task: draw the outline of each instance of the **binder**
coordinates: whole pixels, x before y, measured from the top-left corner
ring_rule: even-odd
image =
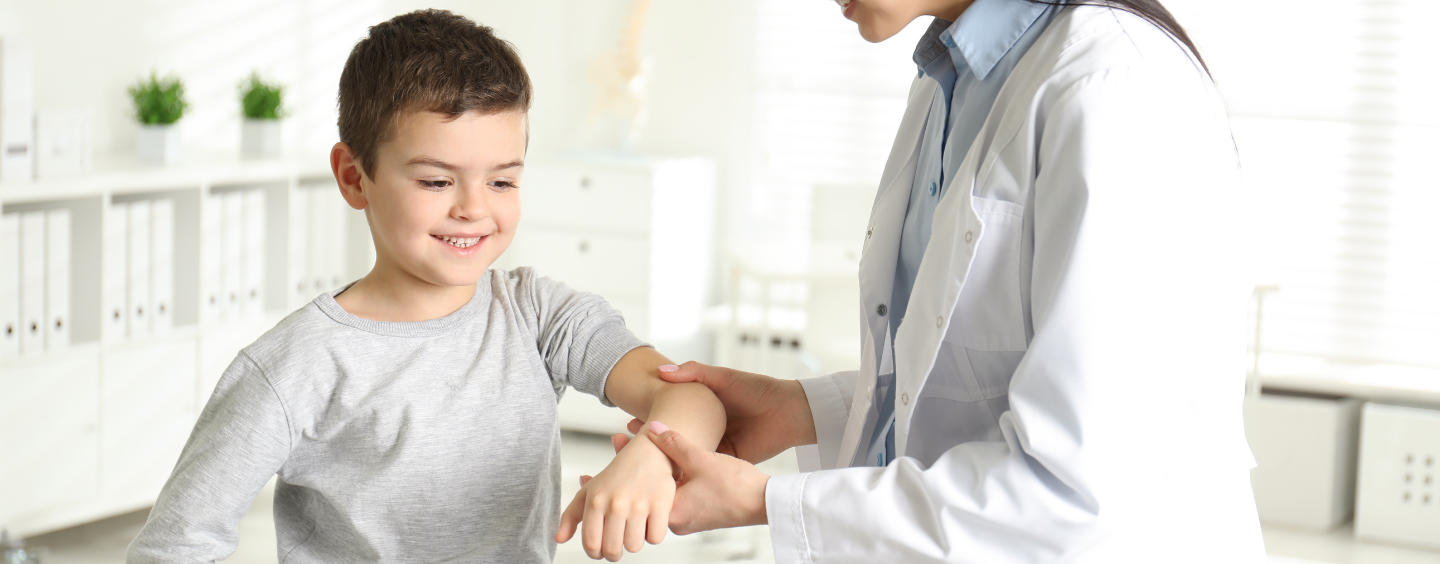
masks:
[[[222,283],[222,254],[223,194],[211,194],[206,197],[201,207],[200,235],[201,239],[200,265],[201,301],[201,320],[203,324],[210,325],[220,321],[223,302]]]
[[[102,243],[102,305],[103,311],[102,330],[102,339],[108,343],[120,342],[126,338],[129,315],[127,286],[128,270],[128,206],[124,203],[111,203],[102,219],[104,236]]]
[[[21,323],[20,306],[20,265],[20,216],[16,213],[0,214],[0,359],[14,358],[20,354]]]
[[[240,298],[243,276],[243,259],[241,247],[243,243],[243,193],[238,190],[224,192],[221,196],[222,207],[221,232],[221,285],[221,303],[219,319],[223,322],[231,322],[238,319],[241,305]]]
[[[47,336],[46,349],[50,351],[57,351],[68,347],[70,342],[71,260],[71,213],[69,209],[54,209],[46,212],[46,269],[45,273],[47,302],[46,309]]]
[[[310,219],[306,230],[309,276],[311,283],[310,298],[332,289],[329,284],[331,274],[328,269],[330,261],[328,255],[332,250],[326,247],[325,242],[333,238],[338,238],[328,221],[328,197],[334,197],[329,191],[316,187],[305,189],[309,199],[308,214]]]
[[[289,262],[286,291],[289,296],[288,302],[292,309],[302,307],[315,295],[309,291],[308,272],[310,268],[307,261],[308,240],[307,233],[309,218],[309,205],[308,190],[302,187],[298,187],[290,191],[288,215],[289,225],[289,248],[288,252]]]
[[[35,154],[34,133],[34,78],[32,49],[29,40],[11,34],[0,38],[0,181],[28,181],[33,178]]]
[[[150,301],[153,311],[150,321],[151,333],[162,333],[167,331],[173,326],[174,258],[175,236],[174,229],[174,200],[170,198],[162,198],[151,201],[151,240]]]
[[[126,335],[131,338],[143,337],[150,334],[150,320],[153,315],[150,302],[151,234],[151,202],[146,199],[127,203],[128,250],[127,255],[127,311],[129,315]]]
[[[45,215],[45,211],[22,212],[20,220],[20,267],[21,285],[20,289],[21,323],[20,353],[25,356],[43,353],[45,346],[45,303]]]
[[[241,312],[244,317],[257,317],[263,312],[264,306],[263,286],[265,269],[265,228],[266,222],[265,203],[265,192],[261,189],[248,189],[241,192],[242,197],[241,292]]]

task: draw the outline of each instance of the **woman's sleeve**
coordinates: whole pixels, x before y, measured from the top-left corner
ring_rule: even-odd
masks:
[[[1120,549],[1107,561],[1122,561],[1147,552],[1162,562],[1179,549],[1203,553],[1216,547],[1175,546],[1175,532],[1206,525],[1207,507],[1243,507],[1249,485],[1228,487],[1249,476],[1240,420],[1243,377],[1238,364],[1243,336],[1243,290],[1225,275],[1235,248],[1224,211],[1233,208],[1234,161],[1224,124],[1216,123],[1215,98],[1195,82],[1154,76],[1145,70],[1115,69],[1084,78],[1059,94],[1043,113],[1034,187],[1034,260],[1031,295],[1034,336],[1010,383],[1009,410],[998,416],[1003,441],[960,443],[927,468],[906,456],[883,468],[852,468],[772,477],[766,489],[767,511],[777,563],[962,562],[1061,562],[1083,551]],[[1215,498],[1222,482],[1230,497]]]
[[[261,489],[283,465],[292,447],[288,415],[271,383],[253,360],[241,352],[223,374],[209,402],[203,410],[172,473],[151,510],[146,523],[129,548],[126,561],[132,564],[180,562],[215,562],[229,558],[238,544],[238,524]]]

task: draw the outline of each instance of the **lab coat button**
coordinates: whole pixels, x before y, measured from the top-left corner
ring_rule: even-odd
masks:
[[[873,230],[867,230],[866,237],[867,240],[871,237]]]
[[[936,324],[937,328],[942,328],[944,324],[943,323],[943,316],[939,316],[941,317],[937,317],[937,319]]]
[[[908,394],[904,393],[902,393],[901,398],[902,404],[907,405],[908,405]]]
[[[883,316],[887,315],[888,309],[885,304],[880,304],[877,308],[878,315]]]
[[[969,243],[970,242],[972,241],[973,237],[973,232],[969,231],[968,230],[965,234],[965,242]]]

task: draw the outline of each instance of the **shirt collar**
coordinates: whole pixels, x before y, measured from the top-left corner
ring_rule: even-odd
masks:
[[[976,0],[962,14],[955,23],[936,18],[919,41],[912,57],[922,74],[943,54],[948,54],[958,72],[968,66],[977,78],[983,80],[1026,31],[1050,6],[1023,0]]]

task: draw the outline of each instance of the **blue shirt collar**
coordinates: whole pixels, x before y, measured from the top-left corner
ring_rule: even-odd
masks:
[[[977,78],[983,80],[1026,31],[1050,6],[1023,0],[976,0],[954,23],[936,18],[919,41],[912,57],[922,74],[934,72],[932,66],[941,55],[948,53],[955,70],[959,73],[968,66]]]

